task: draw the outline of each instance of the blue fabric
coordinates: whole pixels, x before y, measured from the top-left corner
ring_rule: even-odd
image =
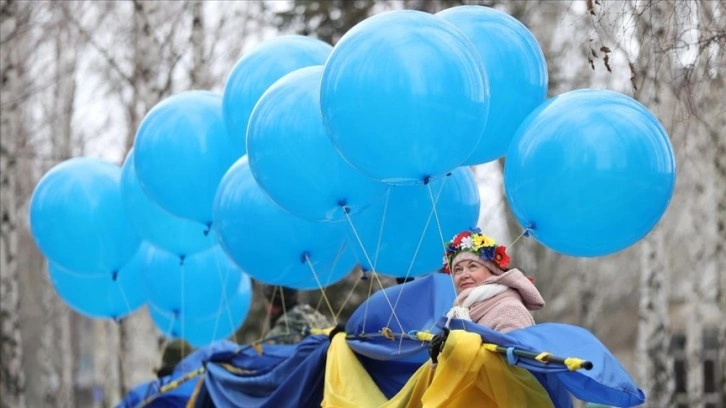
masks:
[[[207,365],[207,370],[204,386],[215,406],[224,407],[267,407],[300,406],[313,400],[313,405],[319,406],[322,396],[325,361],[329,340],[324,336],[309,336],[296,346],[263,346],[264,356],[267,352],[265,348],[270,347],[272,352],[278,352],[279,361],[268,357],[268,365],[249,373],[233,373],[220,364],[224,362],[239,368],[257,359],[253,356],[235,356],[227,361],[210,361]]]
[[[162,387],[190,372],[200,368],[212,355],[232,352],[240,347],[235,343],[223,339],[207,346],[198,348],[178,363],[170,375],[143,383],[133,388],[117,406],[117,408],[136,408],[145,401],[150,401],[143,407],[148,408],[177,407],[184,408],[186,403],[189,399],[199,378],[194,378],[186,381],[177,387],[162,394],[158,393]]]
[[[564,403],[564,398],[558,395],[563,391],[558,382],[568,391],[580,400],[615,406],[627,407],[642,404],[645,400],[645,395],[636,385],[631,377],[613,355],[592,333],[581,327],[558,323],[544,323],[513,331],[506,334],[498,332],[471,322],[455,319],[450,322],[450,329],[462,329],[480,334],[484,341],[506,347],[514,347],[533,352],[548,352],[559,357],[574,357],[593,362],[593,369],[586,370],[569,371],[565,366],[541,363],[533,359],[520,358],[516,364],[532,372],[545,374],[537,377],[551,395],[555,395],[554,403]],[[439,323],[442,327],[446,320],[442,318]],[[564,407],[569,405],[555,405]]]
[[[378,291],[356,309],[346,324],[346,332],[350,335],[369,334],[373,337],[347,340],[349,345],[357,354],[377,360],[415,361],[422,363],[429,357],[422,351],[427,349],[427,343],[408,339],[392,341],[379,335],[382,327],[388,327],[396,334],[430,330],[433,334],[440,331],[436,325],[438,317],[445,314],[450,308],[455,298],[455,292],[450,276],[436,273],[385,289],[385,296],[383,291]],[[397,317],[392,317],[391,305],[395,306],[394,310]]]

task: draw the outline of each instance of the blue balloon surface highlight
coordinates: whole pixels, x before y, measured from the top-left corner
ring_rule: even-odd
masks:
[[[158,308],[177,314],[180,318],[193,319],[214,314],[219,308],[219,302],[224,296],[229,297],[236,291],[242,278],[243,272],[230,260],[218,245],[205,251],[197,253],[182,259],[175,255],[160,249],[156,249],[151,252],[147,261],[146,287],[149,301]]]
[[[229,133],[238,148],[244,154],[247,126],[254,107],[260,97],[276,80],[297,69],[308,66],[324,64],[332,50],[332,46],[315,38],[295,35],[277,37],[264,42],[243,56],[234,66],[226,82],[223,99],[223,109],[225,122]]]
[[[299,281],[309,281],[313,277],[311,266],[316,270],[325,270],[337,256],[345,235],[340,224],[311,222],[293,215],[276,205],[259,186],[252,175],[246,155],[232,166],[222,181],[215,201],[214,226],[220,244],[231,258],[247,273],[256,280],[269,284],[294,287]]]
[[[644,237],[657,223],[665,211],[673,194],[676,168],[671,144],[660,122],[647,108],[628,96],[612,91],[584,89],[566,93],[550,100],[531,114],[522,125],[509,148],[505,168],[505,191],[514,215],[523,227],[531,227],[533,236],[542,244],[558,252],[573,256],[600,256],[622,250]]]
[[[207,226],[197,222],[175,216],[164,210],[149,198],[144,192],[136,176],[133,150],[128,153],[122,169],[121,188],[124,207],[127,215],[136,232],[145,240],[157,247],[180,256],[190,255],[216,245],[216,239]]]
[[[405,184],[420,183],[424,178],[441,176],[458,166],[469,156],[482,137],[489,110],[489,87],[482,61],[472,43],[456,28],[442,19],[423,12],[404,10],[384,13],[366,19],[347,32],[335,47],[326,63],[322,80],[321,105],[324,119],[334,143],[347,161],[368,175],[385,182]]]
[[[539,106],[547,97],[548,76],[545,58],[540,46],[533,34],[515,18],[501,11],[489,7],[467,5],[447,9],[436,14],[462,31],[475,46],[484,63],[489,82],[491,96],[488,119],[481,142],[464,164],[479,164],[494,160],[504,155],[511,140],[519,126],[529,113]]]
[[[471,169],[459,166],[451,175],[434,181],[427,185],[405,186],[391,186],[389,192],[359,214],[352,217],[351,223],[348,227],[350,244],[364,267],[393,277],[418,276],[426,274],[441,267],[443,254],[444,242],[458,232],[477,225],[480,208],[480,199],[476,183]],[[436,206],[436,213],[432,202],[432,195]]]
[[[350,213],[356,213],[385,191],[386,185],[363,174],[344,160],[336,150],[327,134],[320,110],[320,88],[323,66],[314,66],[300,69],[288,74],[278,81],[262,96],[254,110],[250,120],[247,143],[249,164],[255,178],[259,184],[277,204],[298,216],[315,221],[338,221],[345,218],[345,208]]]
[[[51,262],[47,263],[51,283],[59,296],[66,304],[79,313],[92,318],[102,318],[119,319],[131,314],[146,303],[147,297],[143,286],[146,269],[146,257],[150,247],[143,243],[138,250],[126,264],[117,271],[100,271],[94,274],[81,274],[61,267]]]
[[[206,225],[210,225],[213,199],[220,180],[230,165],[244,153],[233,144],[226,131],[222,115],[222,97],[209,91],[187,91],[167,98],[155,106],[144,118],[137,132],[134,146],[135,164],[138,179],[146,195],[164,209],[174,215],[196,221]]]
[[[128,220],[123,207],[120,187],[121,167],[96,158],[81,157],[67,160],[55,166],[43,176],[33,191],[30,204],[30,225],[32,236],[43,254],[51,261],[61,267],[80,273],[93,273],[118,270],[135,254],[141,241]]]
[[[149,312],[156,327],[166,338],[182,338],[195,347],[200,347],[233,335],[246,319],[252,304],[252,287],[250,277],[243,273],[235,291],[226,298],[215,299],[218,303],[219,307],[217,311],[209,315],[196,318],[183,319],[178,315],[167,311],[152,304],[149,305]]]

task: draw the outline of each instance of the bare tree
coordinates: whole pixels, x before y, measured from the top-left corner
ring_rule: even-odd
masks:
[[[18,228],[20,216],[17,199],[17,153],[20,139],[27,137],[22,99],[23,92],[27,84],[24,74],[30,50],[22,46],[22,39],[26,37],[30,28],[32,8],[10,0],[3,0],[0,4],[0,84],[1,101],[0,132],[3,136],[0,142],[0,187],[3,193],[0,199],[0,305],[1,331],[0,392],[2,396],[0,407],[26,407],[24,370],[22,366],[23,352],[23,345],[18,319],[19,313],[18,266]],[[19,46],[10,46],[11,42]]]
[[[664,271],[664,241],[663,232],[656,230],[647,237],[642,245],[640,320],[637,350],[639,384],[646,394],[648,406],[655,407],[662,407],[673,406],[674,398],[674,381],[672,373],[673,360],[669,352],[671,334],[670,330],[667,298],[669,291]]]

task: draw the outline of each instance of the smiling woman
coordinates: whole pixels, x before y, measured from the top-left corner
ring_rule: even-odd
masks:
[[[506,332],[533,325],[535,323],[530,311],[544,307],[544,300],[530,278],[526,277],[521,270],[515,268],[507,269],[510,261],[505,246],[497,245],[494,239],[477,232],[464,231],[456,235],[446,246],[444,270],[452,274],[458,295],[448,317],[468,320],[501,332]]]

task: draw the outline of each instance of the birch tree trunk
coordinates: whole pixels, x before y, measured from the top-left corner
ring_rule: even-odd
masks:
[[[192,1],[192,21],[191,36],[190,40],[192,49],[192,66],[190,72],[190,85],[191,89],[207,89],[211,86],[208,67],[207,54],[205,45],[204,2],[197,0]]]
[[[19,324],[18,249],[18,233],[19,215],[17,198],[17,153],[18,141],[25,131],[23,111],[20,105],[23,88],[24,57],[21,49],[9,45],[10,40],[18,42],[18,38],[24,36],[29,24],[29,12],[26,5],[19,5],[16,1],[4,0],[0,4],[0,86],[2,113],[0,120],[0,132],[3,136],[0,140],[0,189],[4,192],[0,197],[0,316],[1,320],[0,339],[1,346],[0,375],[0,407],[24,408],[26,404],[25,393],[25,379],[22,364],[23,346]]]
[[[639,328],[637,350],[639,384],[646,394],[646,406],[656,408],[673,406],[674,396],[674,379],[672,375],[673,360],[669,352],[669,347],[671,338],[668,308],[668,300],[669,290],[665,273],[666,267],[665,263],[664,238],[661,231],[656,228],[642,243],[640,309],[639,315],[640,321]]]
[[[75,406],[74,355],[71,337],[71,311],[56,295],[52,286],[48,281],[43,289],[42,302],[46,322],[38,356],[44,373],[44,380],[40,382],[43,387],[43,400],[48,407],[66,407],[71,408]],[[54,42],[55,61],[55,74],[52,100],[47,116],[56,131],[51,137],[54,156],[62,161],[72,157],[73,141],[72,120],[76,89],[76,59],[74,52],[78,45],[78,41],[72,37],[64,18],[66,10],[53,9],[54,17],[53,26],[48,28],[53,36],[49,39]],[[73,7],[73,4],[59,4],[58,7]],[[48,263],[44,262],[44,273]]]

